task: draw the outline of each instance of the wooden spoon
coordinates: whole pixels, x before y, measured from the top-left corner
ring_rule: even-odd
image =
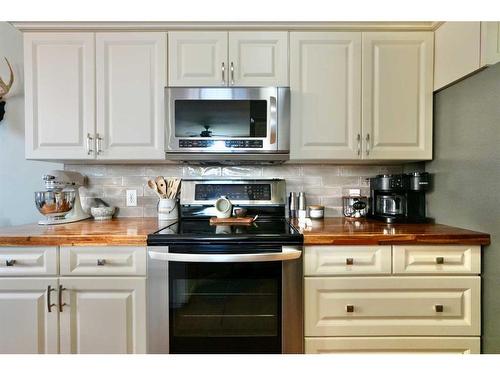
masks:
[[[165,181],[163,177],[162,176],[158,176],[157,178],[156,176],[155,182],[157,186],[157,188],[162,198],[166,198],[167,196],[167,186]]]
[[[158,188],[154,180],[148,180],[148,184],[149,188],[150,188],[155,192],[157,196],[161,198],[161,196],[158,190]]]

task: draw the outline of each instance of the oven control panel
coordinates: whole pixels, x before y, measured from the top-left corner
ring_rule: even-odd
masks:
[[[179,139],[179,148],[204,148],[219,147],[226,148],[237,148],[256,149],[263,148],[263,140],[223,140],[219,141],[208,139],[191,139]]]
[[[271,184],[197,184],[195,188],[195,201],[204,201],[217,199],[222,196],[226,197],[230,200],[241,201],[252,200],[254,201],[271,200]]]

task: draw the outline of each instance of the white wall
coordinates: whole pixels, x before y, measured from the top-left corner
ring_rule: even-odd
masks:
[[[41,176],[44,172],[53,169],[62,169],[62,165],[51,163],[28,161],[24,159],[24,108],[23,49],[22,34],[6,22],[0,22],[0,75],[4,80],[8,80],[9,76],[4,56],[8,58],[15,70],[15,82],[12,90],[6,99],[6,112],[4,120],[0,124],[0,226],[14,225],[32,222],[40,218],[34,204],[34,191],[42,189]]]

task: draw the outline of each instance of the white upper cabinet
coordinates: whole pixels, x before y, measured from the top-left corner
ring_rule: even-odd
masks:
[[[25,76],[26,158],[93,159],[92,144],[90,137],[94,134],[95,120],[95,84],[94,33],[26,33],[24,39]]]
[[[288,86],[288,32],[229,32],[229,84],[237,86]]]
[[[362,86],[363,94],[362,111],[364,158],[368,159],[421,160],[432,160],[432,115],[433,71],[433,32],[369,32],[363,34],[363,51],[362,66],[363,82]]]
[[[140,354],[146,352],[146,305],[145,278],[118,278],[61,278],[60,283],[63,290],[61,297],[64,304],[60,313],[60,352],[64,354]]]
[[[58,350],[58,314],[56,305],[49,307],[48,303],[52,304],[57,302],[57,278],[2,278],[0,282],[0,354],[56,354]]]
[[[481,65],[491,65],[500,62],[500,22],[481,22]]]
[[[290,159],[295,160],[336,159],[357,159],[361,157],[361,32],[290,32],[290,76],[291,98],[291,140]]]
[[[98,159],[164,159],[164,99],[166,52],[166,34],[158,32],[134,33],[122,33],[96,33],[96,42],[97,121],[96,150]]]
[[[434,90],[438,90],[471,73],[480,68],[480,44],[481,22],[445,22],[435,31],[434,86]]]
[[[168,72],[168,82],[169,86],[223,86],[227,85],[229,71],[227,58],[228,44],[228,32],[202,32],[179,31],[179,32],[168,32],[168,53],[169,57]]]

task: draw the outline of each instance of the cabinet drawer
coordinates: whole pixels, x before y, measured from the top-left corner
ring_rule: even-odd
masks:
[[[472,276],[456,277],[426,277],[406,276],[404,277],[366,277],[360,278],[350,277],[338,278],[321,277],[305,279],[305,336],[369,336],[392,335],[465,336],[480,336],[480,277]]]
[[[415,246],[393,246],[393,269],[395,274],[480,274],[480,246],[451,245],[425,246],[413,245]]]
[[[307,276],[347,275],[354,274],[358,275],[363,274],[391,274],[391,246],[307,246],[305,250],[304,260],[305,274]]]
[[[440,353],[447,354],[480,354],[480,337],[362,337],[344,337],[340,338],[305,338],[305,354],[339,354],[354,353],[358,354],[395,353],[402,354],[406,353],[411,354],[436,354]]]
[[[61,247],[60,251],[61,255],[61,275],[146,275],[146,251],[145,247],[136,247],[114,246],[112,247]]]
[[[0,247],[0,276],[25,276],[48,275],[57,275],[58,271],[57,262],[58,256],[57,247]]]

